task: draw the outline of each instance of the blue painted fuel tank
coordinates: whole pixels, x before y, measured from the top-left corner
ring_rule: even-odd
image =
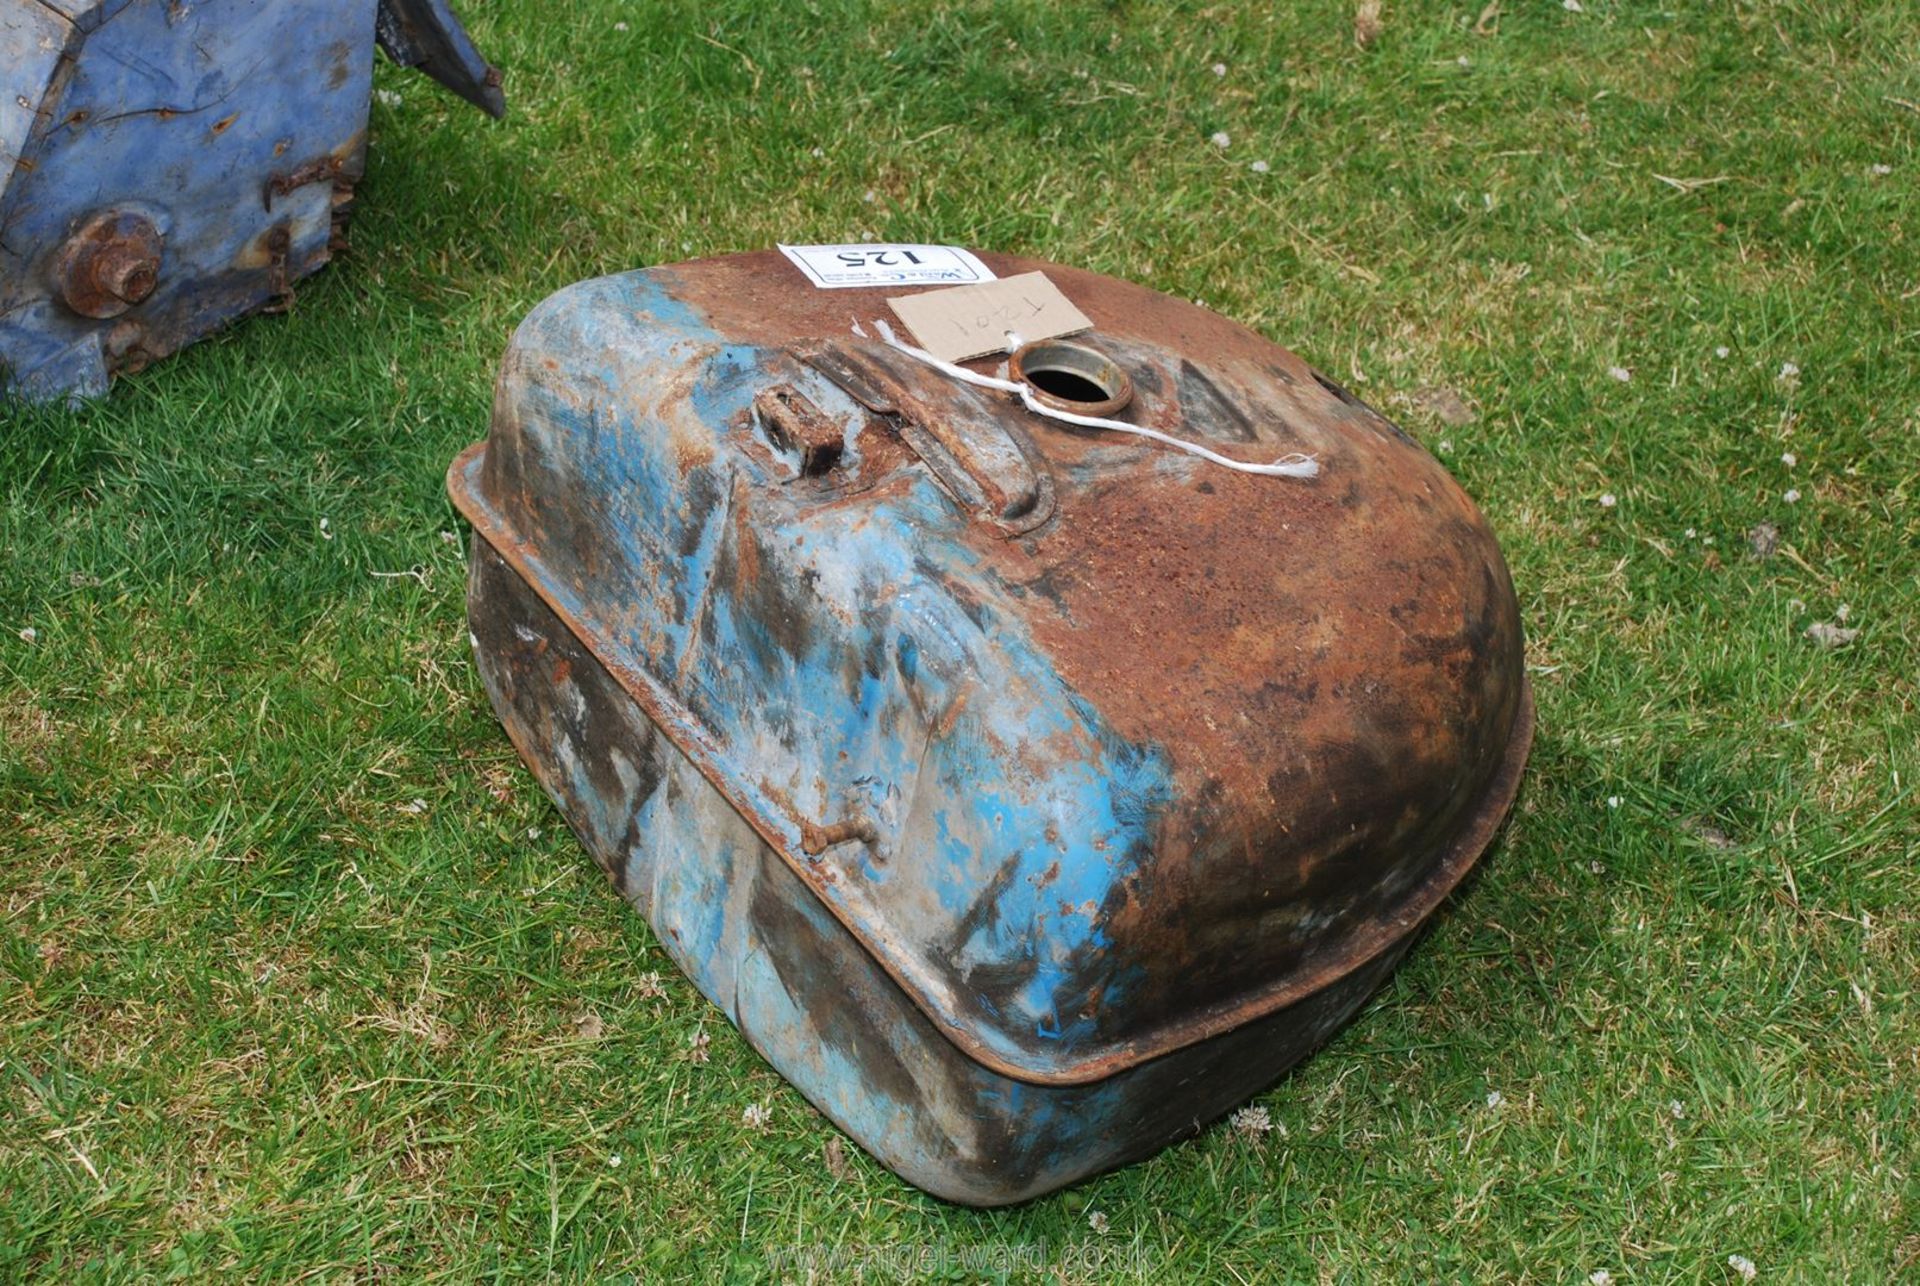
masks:
[[[36,400],[98,396],[114,374],[134,371],[246,313],[287,308],[295,282],[327,262],[362,166],[376,40],[399,62],[419,67],[494,116],[503,110],[498,74],[482,60],[442,0],[0,0],[0,388]]]
[[[454,462],[448,485],[474,530],[468,611],[478,665],[507,733],[591,853],[689,976],[798,1089],[887,1166],[933,1194],[979,1206],[1018,1201],[1153,1151],[1241,1102],[1324,1041],[1374,989],[1489,841],[1515,794],[1532,731],[1517,606],[1504,560],[1483,518],[1445,470],[1397,428],[1297,357],[1212,312],[1089,272],[983,254],[999,274],[1042,269],[1095,324],[1083,339],[1021,353],[1012,370],[1060,407],[1081,404],[1251,462],[1298,451],[1321,465],[1315,478],[1257,477],[1129,437],[1040,418],[1007,394],[970,386],[873,337],[892,290],[818,290],[780,255],[757,253],[625,274],[562,290],[524,320],[502,362],[490,435]]]

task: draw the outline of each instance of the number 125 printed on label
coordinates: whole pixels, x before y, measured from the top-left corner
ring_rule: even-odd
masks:
[[[779,246],[780,251],[817,287],[826,289],[924,285],[957,285],[995,280],[995,273],[969,251],[952,246],[867,243],[854,243],[837,245]]]

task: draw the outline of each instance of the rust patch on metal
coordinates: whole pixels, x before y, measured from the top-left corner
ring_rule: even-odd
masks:
[[[1134,1003],[1166,1022],[1192,994],[1253,994],[1267,979],[1313,968],[1314,957],[1353,949],[1331,926],[1344,920],[1363,941],[1369,916],[1406,914],[1409,885],[1423,883],[1436,853],[1461,827],[1462,808],[1505,809],[1489,786],[1511,751],[1523,685],[1518,622],[1507,571],[1484,521],[1445,471],[1387,435],[1360,433],[1321,448],[1324,475],[1298,486],[1204,466],[1177,480],[1157,471],[1131,469],[1074,497],[1065,520],[1026,540],[992,550],[1001,577],[1024,600],[1033,634],[1065,678],[1130,741],[1163,747],[1173,762],[1180,803],[1159,821],[1151,866],[1107,908],[1115,951],[1128,958],[1161,959],[1170,949],[1191,964],[1177,976],[1150,976]],[[1323,917],[1325,930],[1305,931],[1308,917]]]
[[[810,856],[817,856],[835,845],[855,840],[872,844],[879,836],[872,822],[862,819],[847,819],[824,826],[804,819],[800,824],[802,850]]]
[[[271,176],[263,183],[262,194],[263,209],[271,213],[275,199],[315,183],[328,182],[351,189],[361,176],[365,145],[365,134],[360,133],[327,153],[312,158],[288,171]]]
[[[343,165],[338,157],[328,155],[311,160],[285,173],[271,177],[266,181],[263,191],[263,209],[270,212],[275,198],[285,196],[298,189],[320,181],[333,181],[339,174]]]

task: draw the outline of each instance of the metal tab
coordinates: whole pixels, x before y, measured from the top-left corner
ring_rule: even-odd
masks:
[[[446,0],[380,0],[376,23],[377,38],[383,51],[397,64],[419,70],[497,120],[505,115],[501,73],[481,55]]]

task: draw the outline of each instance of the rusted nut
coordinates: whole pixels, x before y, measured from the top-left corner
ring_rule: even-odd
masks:
[[[1011,378],[1029,386],[1038,402],[1053,409],[1091,416],[1110,417],[1128,405],[1134,393],[1131,379],[1109,356],[1090,346],[1058,340],[1045,340],[1023,345],[1008,358]]]
[[[59,297],[68,308],[82,316],[98,319],[114,318],[150,297],[158,284],[163,255],[163,239],[157,227],[144,215],[126,211],[107,210],[95,213],[64,243],[55,264],[55,283]]]
[[[137,304],[149,296],[157,284],[159,263],[157,259],[131,259],[119,255],[107,263],[101,275],[108,293],[128,305]]]
[[[817,856],[832,846],[853,840],[871,844],[878,838],[878,830],[871,821],[855,818],[823,826],[807,821],[801,823],[802,849],[810,856]]]
[[[109,372],[115,374],[133,374],[146,367],[154,358],[145,348],[146,329],[139,319],[128,317],[115,322],[101,341],[101,350]]]

